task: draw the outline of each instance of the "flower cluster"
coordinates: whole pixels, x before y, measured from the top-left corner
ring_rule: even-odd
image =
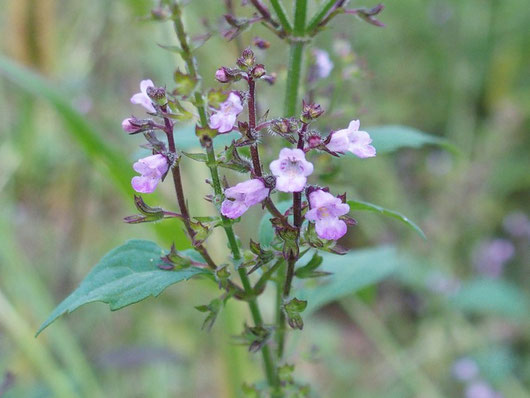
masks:
[[[296,144],[295,148],[286,147],[280,150],[278,157],[269,164],[270,177],[262,175],[262,170],[250,168],[252,178],[225,189],[220,211],[223,216],[232,219],[240,218],[249,208],[268,199],[274,191],[290,193],[299,198],[301,204],[300,211],[304,211],[304,219],[314,224],[316,235],[322,239],[336,241],[347,233],[346,216],[350,210],[343,198],[332,195],[327,188],[319,188],[308,185],[308,179],[314,171],[314,165],[305,158],[311,150],[319,150],[338,156],[350,152],[360,158],[374,157],[376,152],[369,134],[360,130],[360,120],[352,120],[347,128],[333,131],[324,138],[313,130],[308,131],[308,126],[325,111],[317,104],[304,103],[300,119],[279,119],[264,123],[277,130],[279,135]],[[238,130],[244,143],[247,138],[256,154],[255,140],[259,133],[260,127],[254,122],[236,122],[244,107],[242,99],[245,95],[235,91],[228,91],[224,101],[211,108],[208,127],[219,134]],[[152,155],[138,160],[132,168],[141,175],[132,178],[132,185],[135,191],[142,193],[152,193],[169,169],[168,153],[164,151],[165,147],[154,145]],[[254,54],[248,48],[237,61],[237,67],[233,69],[225,67],[219,68],[214,75],[220,83],[229,83],[244,79],[253,87],[254,80],[267,78],[265,67],[260,64],[256,64]],[[163,116],[166,111],[160,100],[160,92],[165,95],[163,89],[156,88],[152,80],[143,80],[140,84],[140,92],[131,96],[131,103],[143,106],[150,115]],[[150,129],[154,123],[132,117],[122,121],[122,129],[132,134]],[[326,53],[315,50],[315,57],[323,71],[322,75],[328,75],[333,66]],[[250,118],[255,118],[253,91],[247,102]],[[301,200],[305,191],[306,202]]]

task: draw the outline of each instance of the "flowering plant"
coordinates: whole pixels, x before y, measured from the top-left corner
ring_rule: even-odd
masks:
[[[337,131],[318,131],[315,121],[325,115],[325,110],[313,101],[298,101],[303,52],[310,40],[338,14],[353,14],[376,26],[383,26],[376,18],[383,6],[370,9],[346,9],[344,1],[325,1],[317,13],[306,24],[307,0],[296,0],[294,24],[290,22],[280,1],[271,1],[276,16],[259,0],[249,1],[258,13],[249,18],[225,17],[231,28],[223,33],[228,39],[239,38],[241,32],[256,23],[264,24],[280,38],[288,41],[291,48],[284,115],[259,119],[257,113],[259,82],[274,83],[276,77],[260,63],[251,47],[246,47],[233,66],[219,66],[214,77],[227,89],[205,91],[201,86],[199,72],[192,48],[182,20],[182,8],[178,2],[163,2],[153,12],[153,19],[173,21],[179,44],[178,52],[186,63],[186,72],[176,70],[174,90],[145,79],[140,84],[140,91],[131,97],[131,103],[142,106],[147,113],[147,118],[128,117],[122,123],[123,130],[131,135],[143,135],[146,141],[143,146],[152,153],[134,163],[133,168],[139,175],[132,178],[131,185],[137,194],[151,194],[170,174],[175,191],[179,213],[148,205],[140,195],[135,195],[134,201],[139,213],[125,218],[125,222],[137,224],[175,218],[180,220],[189,239],[191,250],[161,249],[154,242],[136,240],[128,242],[107,254],[75,291],[60,304],[41,327],[40,332],[61,315],[72,311],[89,302],[104,301],[114,310],[160,294],[166,287],[189,278],[205,278],[217,284],[221,292],[219,297],[196,309],[207,314],[203,328],[211,329],[224,304],[231,298],[248,304],[252,318],[251,326],[246,325],[239,339],[253,352],[261,351],[266,383],[243,386],[247,394],[274,396],[306,396],[309,388],[292,377],[293,366],[286,361],[285,344],[288,328],[301,330],[304,326],[302,315],[308,313],[312,304],[307,289],[294,289],[295,280],[331,277],[324,260],[333,261],[331,255],[345,255],[348,251],[337,243],[356,222],[349,214],[353,210],[376,211],[399,219],[421,232],[417,226],[400,214],[363,202],[347,199],[346,195],[319,184],[314,174],[316,155],[339,159],[349,152],[366,162],[377,154],[370,133],[360,130],[360,121],[353,116],[348,126],[337,126]],[[202,162],[209,169],[211,193],[206,198],[217,211],[216,217],[191,216],[187,201],[188,195],[182,180],[181,163],[188,160]],[[258,241],[236,237],[233,227],[252,206],[264,208],[263,233]],[[175,138],[175,125],[191,121],[196,124],[195,131],[203,152],[190,154],[180,148]],[[223,228],[231,253],[229,264],[220,263],[206,242],[215,228]],[[277,288],[274,323],[265,321],[258,300],[271,284]],[[331,60],[323,50],[314,50],[317,78],[326,78],[334,68]],[[231,184],[221,176],[220,168],[240,172],[243,181]],[[263,161],[261,144],[266,140],[276,150],[276,159]],[[238,134],[224,149],[216,147],[217,137],[231,133]],[[265,49],[270,45],[262,39],[254,39],[256,48]]]

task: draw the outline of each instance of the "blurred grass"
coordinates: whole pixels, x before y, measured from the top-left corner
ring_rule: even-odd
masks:
[[[301,348],[297,376],[311,383],[322,396],[395,397],[428,396],[462,396],[463,386],[450,378],[450,366],[458,356],[486,354],[493,345],[501,348],[515,365],[488,381],[508,398],[530,396],[530,339],[527,314],[512,318],[496,313],[463,313],[448,304],[447,296],[429,290],[429,277],[438,273],[471,282],[479,277],[472,266],[472,252],[479,242],[496,237],[510,238],[517,251],[502,277],[528,299],[530,280],[528,238],[511,237],[502,226],[505,216],[514,211],[529,212],[530,40],[526,27],[530,12],[525,1],[471,0],[389,1],[380,19],[388,26],[380,30],[342,16],[316,40],[315,46],[328,50],[336,67],[329,79],[315,87],[315,98],[330,110],[320,127],[334,130],[359,116],[363,125],[404,124],[449,140],[464,155],[456,157],[434,148],[404,150],[364,162],[342,159],[343,169],[324,157],[315,160],[324,180],[334,175],[333,189],[405,214],[424,230],[429,240],[425,243],[401,226],[372,214],[354,214],[359,222],[345,244],[353,248],[390,242],[404,248],[417,259],[420,271],[409,275],[416,285],[398,278],[326,307],[306,322],[304,333],[297,335]],[[50,309],[70,292],[104,253],[130,237],[158,239],[167,246],[174,240],[181,248],[188,246],[177,224],[159,223],[156,228],[123,225],[121,218],[134,212],[129,185],[133,155],[140,139],[127,137],[120,129],[121,119],[139,111],[128,100],[142,78],[151,78],[158,83],[168,82],[179,60],[154,44],[174,44],[170,27],[140,21],[150,8],[150,1],[78,2],[5,0],[6,10],[0,17],[3,34],[0,69],[6,78],[1,81],[0,170],[0,386],[4,371],[12,371],[17,379],[6,397],[88,396],[236,396],[241,380],[257,381],[259,363],[241,347],[228,344],[245,319],[245,310],[234,302],[222,313],[211,334],[197,332],[203,319],[192,307],[206,303],[218,293],[197,282],[167,291],[163,296],[110,315],[101,305],[90,306],[60,321],[36,341],[31,336]],[[271,48],[257,57],[279,75],[277,85],[259,88],[261,113],[269,103],[272,117],[280,115],[285,75],[286,47],[259,25],[241,37],[245,46],[256,34],[271,40]],[[214,85],[213,73],[219,65],[232,65],[237,52],[235,44],[216,36],[197,52],[205,86]],[[207,192],[202,171],[186,160],[183,165],[193,213],[214,211],[199,199]],[[199,18],[208,17],[214,25],[223,11],[222,2],[195,1],[186,8],[188,22],[194,33],[201,33]],[[170,186],[165,184],[160,194],[146,200],[174,209]],[[255,234],[258,210],[238,227],[238,234]],[[220,235],[214,234],[211,244],[220,262],[227,253]],[[353,52],[344,58],[334,48],[341,39],[351,43]],[[277,150],[270,144],[264,148],[264,157],[271,160]],[[271,320],[271,310],[263,299],[265,314]]]

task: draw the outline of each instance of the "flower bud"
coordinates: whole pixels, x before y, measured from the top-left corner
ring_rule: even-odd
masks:
[[[167,101],[165,88],[161,87],[148,87],[146,91],[147,96],[154,102],[162,106],[167,104]]]
[[[318,118],[324,111],[319,104],[314,104],[312,103],[308,104],[304,102],[303,103],[303,107],[301,120],[305,123],[307,123],[313,120]]]
[[[262,77],[267,73],[263,64],[258,64],[252,69],[251,74],[253,78],[257,79]]]
[[[277,76],[274,72],[269,75],[265,75],[261,78],[272,86],[275,83]]]
[[[307,137],[307,141],[310,148],[315,148],[319,147],[322,143],[322,139],[319,135],[315,133],[316,134],[312,134]]]
[[[151,16],[152,16],[154,20],[160,21],[164,21],[168,19],[170,16],[169,12],[165,9],[161,7],[158,7],[151,10]]]
[[[140,120],[136,118],[133,116],[134,117],[124,119],[122,122],[122,129],[126,132],[130,134],[134,134],[138,133],[143,132],[150,129],[150,120],[146,119]]]
[[[264,39],[259,37],[255,37],[253,40],[253,44],[258,48],[264,50],[269,48],[270,46],[270,42]]]
[[[228,74],[226,72],[226,68],[224,67],[220,67],[215,73],[215,79],[221,83],[226,83],[230,81]]]
[[[237,61],[237,65],[241,68],[245,70],[247,70],[253,67],[255,63],[255,56],[253,52],[250,48],[246,48],[238,59]]]

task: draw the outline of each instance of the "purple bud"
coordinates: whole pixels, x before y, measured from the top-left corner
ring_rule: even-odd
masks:
[[[132,122],[135,120],[132,118],[127,118],[122,121],[122,129],[126,132],[131,133],[135,133],[141,130],[141,128],[137,126],[135,126]]]
[[[302,118],[301,118],[303,122],[308,123],[313,120],[316,119],[323,114],[324,110],[322,108],[319,104],[307,103],[303,102]]]
[[[252,77],[257,79],[262,77],[267,73],[263,64],[258,64],[253,68],[251,73]]]
[[[259,37],[255,37],[253,40],[253,44],[260,49],[264,50],[269,48],[270,46],[270,42],[264,39]]]
[[[226,83],[230,81],[230,80],[226,72],[226,68],[224,67],[222,67],[216,70],[215,76],[216,80],[220,82],[221,83]]]

